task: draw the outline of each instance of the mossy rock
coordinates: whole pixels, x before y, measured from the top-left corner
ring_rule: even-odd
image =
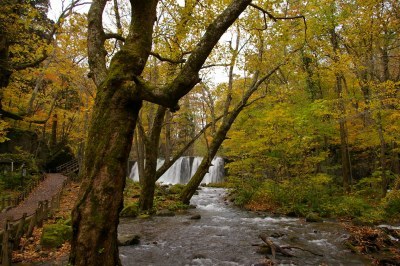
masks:
[[[118,245],[121,246],[125,246],[136,245],[140,243],[140,236],[138,235],[118,235]]]
[[[173,186],[169,187],[168,192],[171,194],[180,194],[184,188],[186,186],[182,184],[174,184],[176,185],[171,185]]]
[[[138,216],[138,208],[137,204],[130,204],[123,208],[124,209],[120,212],[120,216],[123,217],[129,217],[134,218]]]
[[[148,219],[152,216],[149,214],[141,214],[137,217],[140,219]]]
[[[72,227],[67,225],[61,224],[53,224],[49,225],[44,225],[43,230],[41,238],[41,244],[43,247],[50,248],[54,248],[61,247],[63,243],[70,240],[72,236]]]
[[[306,222],[322,222],[323,220],[318,214],[314,213],[309,213],[306,217]]]

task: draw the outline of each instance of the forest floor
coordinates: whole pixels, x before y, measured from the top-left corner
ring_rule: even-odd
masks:
[[[364,255],[371,261],[372,265],[400,265],[400,230],[367,226],[357,226],[352,224],[348,221],[340,223],[346,228],[350,235],[348,239],[344,244],[353,252]],[[67,241],[59,248],[48,249],[44,248],[40,245],[40,241],[42,229],[35,229],[32,237],[28,239],[22,238],[19,250],[13,252],[13,263],[19,263],[16,265],[65,265],[70,251],[70,245]],[[66,220],[70,218],[71,211],[77,198],[78,192],[80,187],[78,183],[70,183],[66,188],[61,200],[60,208],[51,219],[47,220],[44,224],[54,224],[61,220]]]

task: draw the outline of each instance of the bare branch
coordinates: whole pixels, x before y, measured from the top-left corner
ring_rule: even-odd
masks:
[[[205,65],[200,68],[203,69],[214,67],[227,67],[231,65],[229,64],[211,64],[209,65]]]
[[[165,61],[170,63],[175,64],[185,63],[187,61],[184,59],[174,60],[172,59],[163,57],[159,54],[154,52],[150,52],[150,56],[151,55],[155,57],[161,61]]]
[[[265,16],[266,15],[272,20],[275,22],[277,22],[277,20],[287,20],[298,19],[302,19],[305,27],[305,35],[307,32],[307,26],[306,19],[304,15],[290,16],[280,17],[274,16],[274,15],[263,8],[255,4],[250,3],[249,5],[254,8],[260,11],[264,14],[264,20],[265,26],[263,29],[264,31],[267,27],[267,22]]]
[[[125,38],[121,35],[117,33],[105,33],[105,39],[116,39],[120,41],[125,42]]]

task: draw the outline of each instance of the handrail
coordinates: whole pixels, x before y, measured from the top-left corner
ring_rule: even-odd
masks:
[[[61,165],[56,167],[57,172],[60,172],[66,175],[79,170],[79,163],[77,159],[74,159],[70,161]]]
[[[8,217],[5,222],[4,230],[0,230],[0,264],[6,266],[11,265],[12,255],[12,250],[18,248],[21,237],[25,235],[28,237],[32,236],[33,230],[35,226],[39,228],[43,226],[43,221],[47,219],[52,212],[60,206],[60,201],[62,193],[64,189],[70,180],[67,178],[63,183],[62,187],[59,190],[51,199],[50,202],[47,200],[38,202],[38,206],[35,211],[31,214],[24,213],[20,219],[15,220],[14,221],[12,217]]]
[[[1,211],[4,209],[12,207],[11,208],[18,206],[18,204],[24,200],[32,191],[34,189],[43,181],[45,180],[46,176],[43,172],[40,178],[36,180],[27,187],[17,196],[13,198],[11,197],[4,197],[1,199],[0,210]]]

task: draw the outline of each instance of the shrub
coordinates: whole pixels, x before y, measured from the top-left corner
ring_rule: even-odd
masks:
[[[130,204],[124,207],[122,211],[120,212],[120,216],[123,217],[129,217],[133,218],[138,216],[138,203],[136,202],[132,204]]]
[[[397,215],[398,217],[400,214],[400,191],[398,190],[393,190],[388,193],[386,197],[382,200],[383,206],[385,212],[388,217],[395,216]]]

